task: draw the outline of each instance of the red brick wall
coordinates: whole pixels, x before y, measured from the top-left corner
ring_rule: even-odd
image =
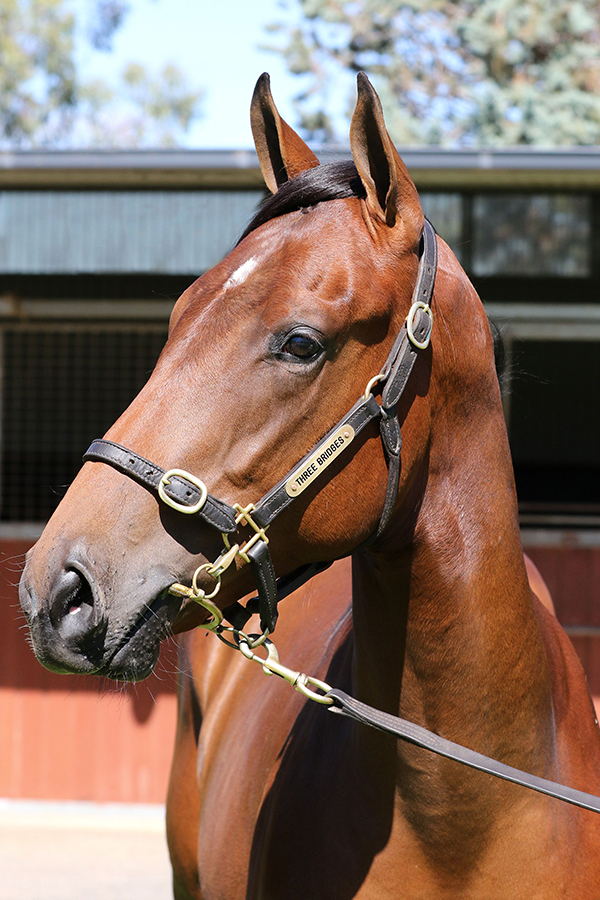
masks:
[[[543,547],[542,540],[530,538],[524,533],[525,550],[540,571],[554,600],[557,617],[568,632],[575,628],[598,627],[599,635],[586,636],[570,635],[584,667],[597,710],[600,715],[600,546],[596,546],[591,534],[563,532],[554,536],[547,536],[553,545]]]

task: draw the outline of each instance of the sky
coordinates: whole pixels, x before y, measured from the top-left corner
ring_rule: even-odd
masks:
[[[259,49],[259,44],[274,40],[263,27],[281,17],[280,0],[131,0],[131,11],[113,39],[113,51],[109,54],[93,53],[83,52],[80,64],[85,74],[101,76],[108,80],[129,62],[140,62],[157,72],[165,63],[174,62],[181,68],[194,88],[201,87],[205,90],[202,119],[191,128],[183,144],[195,148],[249,148],[253,145],[249,121],[250,102],[255,82],[263,71],[270,72],[273,95],[281,115],[293,125],[295,116],[291,100],[298,88],[294,77],[287,73],[283,61],[277,54]]]

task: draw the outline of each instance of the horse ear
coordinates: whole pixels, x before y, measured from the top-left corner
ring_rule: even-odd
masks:
[[[263,73],[258,80],[254,92],[251,105],[251,126],[260,166],[267,186],[272,193],[276,193],[279,187],[293,177],[301,172],[319,165],[319,161],[301,138],[280,116],[273,100],[270,88],[270,79],[268,73]]]
[[[400,218],[409,224],[413,220],[421,236],[423,215],[417,190],[386,129],[381,102],[375,90],[364,72],[360,72],[357,77],[358,97],[350,128],[350,143],[353,158],[367,194],[367,205],[372,216],[382,219],[392,228]]]

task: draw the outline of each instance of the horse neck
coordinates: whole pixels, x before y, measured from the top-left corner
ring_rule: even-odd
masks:
[[[378,550],[356,555],[353,561],[354,691],[365,702],[422,725],[450,739],[533,772],[547,769],[552,746],[553,721],[547,662],[533,607],[522,554],[509,451],[499,403],[497,410],[485,414],[476,427],[461,435],[460,429],[448,438],[449,421],[441,422],[442,439],[432,430],[429,459],[423,462],[425,487],[421,492],[420,507],[410,542],[406,538],[406,524],[392,523]]]

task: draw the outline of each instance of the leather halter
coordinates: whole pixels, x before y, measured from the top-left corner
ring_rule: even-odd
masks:
[[[428,347],[432,326],[431,302],[437,265],[437,243],[433,227],[425,221],[420,266],[411,309],[380,373],[370,381],[364,395],[324,438],[277,484],[255,504],[245,507],[233,506],[210,495],[201,480],[177,468],[167,471],[120,445],[110,441],[95,440],[84,456],[84,460],[105,462],[157,494],[162,501],[183,513],[195,514],[222,533],[228,547],[227,535],[235,533],[240,522],[247,522],[255,531],[254,537],[241,549],[234,545],[213,564],[201,566],[192,579],[194,587],[198,572],[204,568],[220,573],[240,554],[251,564],[259,595],[252,598],[244,608],[237,602],[222,611],[237,633],[237,649],[248,648],[245,656],[258,659],[268,673],[282,674],[285,668],[255,657],[241,630],[252,614],[259,611],[263,635],[250,646],[256,649],[273,630],[277,619],[277,603],[331,563],[327,562],[308,564],[276,582],[265,530],[301,492],[302,483],[314,481],[309,470],[312,461],[319,473],[326,468],[327,459],[336,458],[366,425],[379,417],[381,438],[388,466],[388,483],[384,505],[377,531],[361,546],[365,546],[380,535],[388,523],[394,506],[399,481],[401,438],[396,408],[420,350]],[[440,737],[417,725],[375,709],[313,678],[285,670],[293,676],[291,681],[304,695],[328,704],[329,711],[345,716],[467,766],[600,814],[600,798],[524,772]],[[371,390],[376,382],[384,383],[381,406],[373,397]],[[202,606],[222,615],[201,590]],[[307,688],[309,683],[326,692],[322,697]],[[326,452],[320,470],[317,462]],[[209,623],[208,627],[217,631],[223,630]]]
[[[371,379],[364,394],[351,409],[297,465],[255,504],[233,506],[211,495],[200,479],[180,469],[165,470],[119,444],[101,439],[94,440],[83,457],[84,461],[104,462],[160,496],[161,500],[181,513],[198,515],[203,521],[220,531],[224,538],[226,549],[216,562],[203,567],[220,580],[220,576],[237,555],[251,564],[259,596],[250,600],[245,608],[236,602],[223,611],[228,620],[241,630],[252,614],[259,612],[263,633],[273,633],[278,616],[277,603],[316,574],[331,565],[331,561],[304,565],[277,582],[265,532],[269,526],[352,442],[363,429],[374,420],[379,419],[381,438],[388,468],[388,482],[384,504],[377,530],[366,543],[378,537],[389,523],[396,499],[400,472],[401,435],[397,407],[419,352],[429,345],[433,321],[430,307],[437,266],[437,243],[435,231],[429,222],[425,221],[417,282],[413,294],[411,308],[380,373]],[[243,547],[231,546],[228,538],[244,523],[250,525],[255,534]],[[384,385],[380,405],[371,392],[377,381]]]

